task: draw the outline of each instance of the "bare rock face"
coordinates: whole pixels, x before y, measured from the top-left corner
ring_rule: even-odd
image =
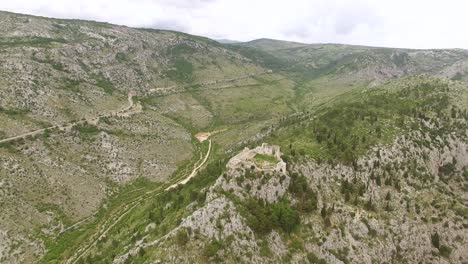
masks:
[[[235,205],[224,197],[220,197],[210,201],[206,206],[196,211],[189,217],[184,220],[181,225],[183,227],[190,228],[193,230],[197,230],[203,235],[212,239],[224,239],[228,236],[238,233],[244,235],[251,236],[252,232],[243,222],[242,218],[235,210]],[[219,230],[220,227],[214,228],[213,224],[219,224],[224,229]]]
[[[229,160],[226,166],[226,172],[218,178],[216,182],[207,190],[206,201],[203,206],[195,210],[188,216],[184,218],[178,226],[161,239],[138,244],[137,242],[134,248],[129,250],[127,254],[117,257],[113,263],[123,263],[128,257],[138,254],[139,249],[157,245],[161,247],[169,247],[164,250],[178,250],[166,242],[174,238],[179,232],[186,232],[193,241],[204,241],[202,245],[212,241],[230,241],[229,254],[237,256],[244,262],[262,263],[263,261],[260,256],[260,247],[257,235],[249,226],[245,217],[241,214],[230,196],[225,194],[233,195],[238,199],[245,199],[252,198],[262,200],[268,203],[274,203],[286,195],[289,186],[290,178],[286,170],[286,164],[281,158],[281,152],[279,146],[264,144],[253,149],[245,149]],[[281,236],[276,231],[272,231],[268,236],[267,240],[271,251],[279,257],[286,253],[286,247]],[[190,262],[190,256],[179,254],[177,261],[184,263]],[[203,250],[199,248],[197,255]],[[223,251],[218,254],[223,257]]]
[[[281,154],[279,146],[271,145],[265,143],[253,149],[246,148],[228,161],[226,171],[210,188],[207,194],[207,205],[194,213],[181,225],[195,229],[200,229],[201,233],[209,237],[219,238],[220,234],[224,237],[235,234],[237,235],[241,234],[253,236],[253,232],[249,227],[245,225],[245,221],[236,211],[234,204],[224,197],[223,192],[229,192],[241,199],[252,198],[263,200],[268,203],[272,203],[276,202],[286,194],[290,179],[286,170],[286,164],[281,158]],[[256,154],[266,155],[274,159],[271,162],[255,161]],[[219,220],[224,230],[219,230],[219,226],[213,225]],[[211,221],[206,220],[212,217]]]
[[[45,249],[44,244],[33,240],[27,237],[22,235],[15,232],[11,232],[5,231],[0,229],[0,262],[5,263],[29,263],[33,262],[42,254],[44,254]]]
[[[234,203],[224,196],[223,192],[229,192],[241,199],[253,198],[263,200],[268,203],[275,203],[286,194],[290,179],[286,170],[286,164],[281,158],[281,152],[279,146],[264,144],[253,149],[246,148],[228,161],[226,171],[208,191],[206,205],[196,211],[182,222],[181,227],[188,228],[196,233],[208,238],[223,241],[230,237],[233,238],[231,249],[234,254],[240,256],[246,261],[262,262],[258,257],[259,247],[255,234],[247,224],[245,218],[238,212]],[[270,239],[273,243],[274,253],[284,251],[284,246],[281,237],[276,233],[272,233]],[[265,160],[259,159],[257,155],[265,155],[271,159]],[[247,252],[254,256],[253,260],[245,257]]]
[[[463,226],[467,222],[461,218],[459,208],[467,208],[463,201],[453,201],[460,199],[455,193],[463,192],[458,184],[463,172],[468,164],[466,152],[468,147],[464,139],[452,135],[439,140],[444,144],[434,143],[435,146],[425,146],[417,143],[426,136],[418,132],[396,139],[392,145],[376,147],[357,161],[357,167],[339,165],[335,166],[311,163],[294,168],[308,178],[311,187],[316,189],[323,207],[332,203],[334,208],[330,223],[342,231],[327,234],[322,230],[314,228],[315,232],[326,238],[326,242],[319,246],[309,245],[315,253],[330,262],[341,262],[333,257],[344,248],[350,248],[346,258],[351,262],[372,263],[376,260],[390,262],[396,257],[408,263],[419,262],[462,263],[467,257],[466,248],[468,238]],[[362,196],[357,195],[344,200],[333,186],[342,186],[346,183],[350,183],[353,189],[366,188],[368,192]],[[442,242],[450,253],[449,257],[434,257],[440,251],[431,243],[431,238],[435,233],[439,233]],[[447,188],[447,183],[453,192],[443,194],[436,192],[434,188]],[[374,208],[369,210],[361,210],[358,204],[366,204]],[[452,170],[443,169],[449,165]]]

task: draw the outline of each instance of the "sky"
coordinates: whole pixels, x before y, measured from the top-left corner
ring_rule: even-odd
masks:
[[[326,0],[0,0],[0,10],[51,17],[94,20],[135,27],[143,27],[175,30],[216,39],[227,39],[241,41],[247,41],[260,38],[269,38],[309,43],[337,43],[389,47],[412,48],[461,48],[468,49],[468,1],[464,0]]]

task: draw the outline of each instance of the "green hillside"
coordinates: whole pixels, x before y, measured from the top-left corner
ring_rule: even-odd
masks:
[[[412,50],[329,44],[306,44],[265,39],[242,43],[223,44],[206,38],[173,31],[132,28],[91,21],[55,19],[0,12],[0,211],[0,263],[391,263],[436,262],[461,263],[468,258],[466,251],[467,204],[464,198],[467,188],[468,54],[467,50]]]

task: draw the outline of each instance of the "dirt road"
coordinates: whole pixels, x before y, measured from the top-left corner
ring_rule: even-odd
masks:
[[[193,169],[189,176],[177,183],[171,185],[164,190],[167,191],[180,185],[184,185],[194,177],[195,177],[199,169],[205,164],[209,157],[211,150],[211,140],[208,140],[209,144],[207,152],[204,159],[203,160],[200,164]]]
[[[153,198],[159,195],[165,191],[168,191],[180,185],[184,185],[189,182],[192,178],[196,176],[200,168],[205,165],[211,153],[212,145],[211,140],[208,140],[208,149],[203,160],[195,167],[188,176],[181,180],[173,184],[162,190],[158,189],[151,191],[147,192],[132,202],[131,202],[125,206],[121,213],[116,216],[109,220],[110,224],[106,227],[103,227],[102,230],[95,235],[95,239],[85,246],[77,250],[75,253],[66,263],[77,263],[79,259],[85,256],[93,246],[95,246],[98,241],[106,236],[109,231],[122,219],[144,200],[150,197]],[[210,135],[215,133],[219,133],[221,131],[216,131],[212,132],[206,132]]]
[[[132,98],[134,94],[130,92],[128,95],[128,105],[124,106],[119,110],[113,111],[107,114],[101,114],[95,117],[88,120],[84,120],[57,125],[52,126],[32,131],[26,133],[11,137],[0,140],[0,144],[14,141],[23,138],[30,136],[35,136],[40,134],[47,130],[58,129],[63,129],[70,128],[78,124],[82,124],[89,121],[91,123],[97,124],[100,118],[104,117],[119,116],[125,116],[129,111],[134,110],[135,106]],[[136,107],[135,111],[137,112],[141,110],[141,107]]]

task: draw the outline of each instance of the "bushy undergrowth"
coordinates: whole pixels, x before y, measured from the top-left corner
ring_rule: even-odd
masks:
[[[289,125],[279,133],[273,136],[271,141],[280,143],[283,147],[286,159],[292,159],[306,155],[315,159],[319,162],[324,161],[332,162],[339,161],[348,164],[354,164],[359,156],[365,154],[371,147],[381,143],[387,143],[394,139],[396,135],[415,129],[423,129],[422,122],[430,120],[435,117],[441,118],[449,109],[448,85],[443,83],[429,81],[404,88],[393,90],[383,88],[363,91],[341,99],[336,103],[329,107],[321,110],[315,117],[310,120]]]

